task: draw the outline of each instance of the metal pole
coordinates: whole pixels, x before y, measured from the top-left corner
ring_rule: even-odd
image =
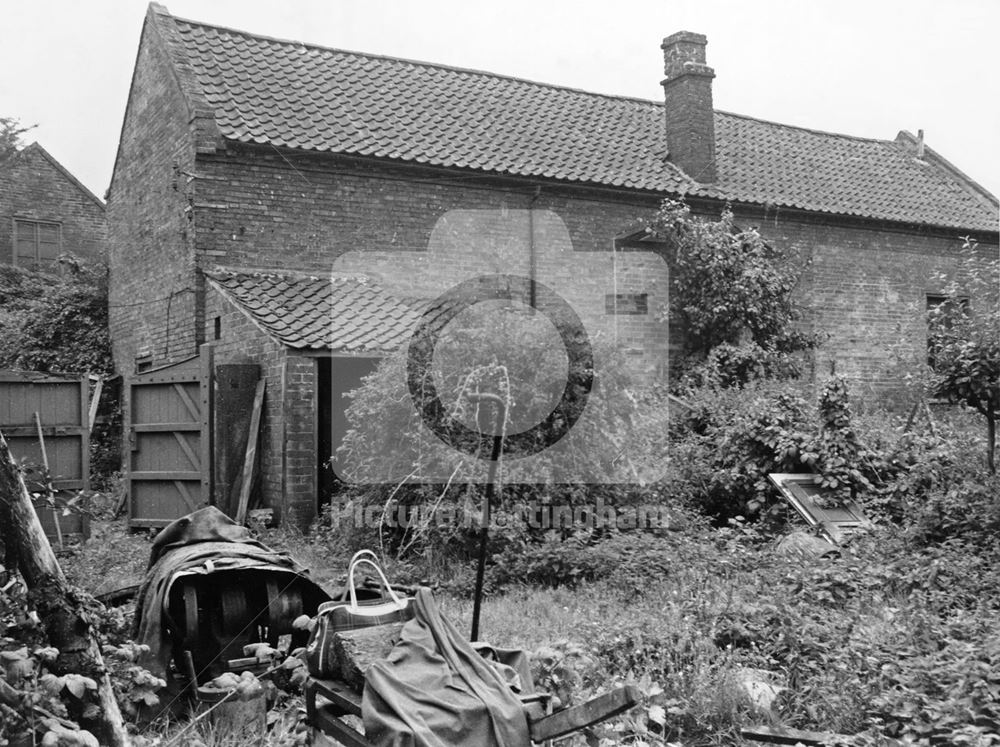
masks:
[[[494,434],[487,480],[484,493],[484,501],[480,531],[480,541],[475,589],[472,628],[470,640],[474,641],[478,639],[489,529],[491,503],[495,492],[495,481],[498,464],[502,455],[503,429],[506,417],[504,400],[496,394],[477,394],[469,395],[469,399],[474,401],[485,400],[492,402],[497,407],[499,427],[496,422],[494,428],[501,432]]]

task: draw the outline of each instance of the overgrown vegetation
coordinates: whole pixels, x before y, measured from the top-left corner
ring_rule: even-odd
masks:
[[[967,238],[953,274],[944,287],[944,301],[929,310],[929,353],[933,375],[931,382],[932,393],[951,402],[960,402],[973,409],[985,418],[987,427],[987,461],[989,470],[995,473],[996,423],[1000,407],[1000,258],[983,258],[975,241]],[[973,307],[969,305],[970,297],[975,300]]]
[[[971,281],[984,277],[980,256],[931,317],[934,392],[959,404],[933,428],[852,400],[849,383],[836,377],[812,387],[796,379],[799,356],[819,340],[798,330],[792,292],[795,279],[754,231],[738,231],[729,212],[718,221],[693,219],[683,205],[667,202],[653,227],[676,252],[674,310],[693,337],[677,393],[688,405],[679,409],[659,386],[641,389],[623,372],[593,400],[600,416],[580,432],[580,455],[603,473],[665,464],[655,482],[565,485],[554,462],[548,479],[526,487],[517,483],[518,464],[506,470],[496,515],[509,516],[518,501],[657,505],[671,517],[666,526],[645,531],[605,527],[498,527],[492,532],[482,631],[491,644],[529,649],[537,681],[567,706],[629,681],[645,696],[641,707],[575,737],[566,744],[692,747],[740,744],[739,727],[760,722],[853,735],[854,745],[877,745],[892,737],[909,744],[1000,745],[1000,548],[1000,480],[982,455],[993,450],[996,380],[990,332],[998,317],[983,305],[962,311]],[[402,524],[395,504],[476,509],[483,498],[474,482],[483,465],[457,464],[450,452],[424,449],[408,436],[419,425],[410,405],[404,352],[388,359],[353,399],[346,453],[366,475],[309,535],[261,528],[267,545],[292,552],[327,586],[339,585],[346,560],[358,545],[379,548],[394,580],[430,584],[460,629],[469,629],[475,568],[469,527],[425,521]],[[558,358],[561,353],[521,312],[499,315],[501,331],[473,315],[457,337],[441,342],[451,357],[435,369],[437,385],[458,421],[489,428],[494,412],[462,402],[461,391],[476,390],[504,396],[514,424],[551,405],[558,362],[533,359],[532,343]],[[857,535],[834,556],[819,558],[777,550],[778,538],[792,529],[803,529],[765,477],[772,472],[814,472],[832,496],[856,498],[878,525]],[[99,578],[142,572],[121,558],[145,554],[145,539],[125,536],[119,525],[70,560],[71,578],[96,590]],[[282,696],[266,742],[272,745],[295,745],[304,738],[296,694]],[[148,743],[166,744],[182,733],[190,744],[222,745],[225,738],[199,726],[186,733],[162,724],[144,728]],[[146,681],[126,663],[117,680],[123,700],[147,698]],[[625,421],[635,427],[625,466],[607,443]],[[128,653],[122,625],[113,614],[102,623],[111,644]],[[20,642],[2,646],[18,660],[46,655]],[[968,419],[983,416],[989,429],[967,428]],[[400,475],[433,478],[406,485]]]
[[[107,268],[100,264],[80,264],[69,255],[61,258],[59,273],[41,272],[0,264],[0,367],[43,372],[87,373],[108,378],[113,376],[114,368],[108,324]],[[114,483],[113,476],[120,464],[121,414],[113,386],[106,386],[100,420],[91,437],[91,469],[94,488],[107,489]]]
[[[727,208],[717,221],[693,216],[684,202],[665,200],[648,230],[668,244],[671,272],[670,307],[661,311],[661,320],[678,322],[685,336],[686,357],[679,368],[682,386],[732,386],[763,378],[794,379],[801,372],[795,353],[816,347],[821,338],[795,328],[800,315],[792,297],[798,274],[786,257],[783,261],[755,229],[740,229],[735,225],[733,213]]]

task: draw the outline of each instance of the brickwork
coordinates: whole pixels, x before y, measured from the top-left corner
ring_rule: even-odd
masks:
[[[663,40],[664,65],[665,79],[661,82],[664,89],[666,138],[670,159],[698,183],[713,183],[716,179],[716,155],[715,118],[712,91],[713,69],[706,64],[705,48],[707,43],[705,36],[688,32],[679,32]]]
[[[198,294],[201,286],[193,271],[193,213],[194,185],[192,179],[195,147],[185,101],[169,63],[162,32],[147,18],[136,64],[108,204],[111,277],[110,292],[110,327],[116,364],[127,377],[135,370],[135,356],[148,355],[153,365],[166,364],[195,354],[199,339]]]
[[[61,241],[60,252],[91,260],[104,260],[106,256],[106,226],[104,205],[70,175],[36,143],[25,148],[0,167],[0,262],[16,264],[14,241],[14,222],[16,218],[60,225]]]
[[[593,334],[621,340],[631,347],[637,368],[652,372],[666,359],[666,332],[655,319],[655,311],[666,302],[666,265],[652,252],[611,252],[613,235],[655,207],[656,199],[623,202],[586,195],[570,196],[559,190],[524,191],[453,180],[447,177],[416,179],[410,174],[382,170],[377,174],[339,167],[328,159],[296,157],[292,166],[276,155],[245,150],[225,158],[206,158],[198,169],[210,177],[200,184],[196,207],[199,261],[204,267],[225,266],[373,275],[390,291],[404,297],[433,298],[459,281],[476,275],[500,272],[534,277],[568,299]],[[607,316],[604,299],[607,293],[648,293],[651,313],[644,316]]]
[[[963,243],[963,237],[928,231],[899,231],[882,228],[846,226],[832,222],[808,222],[772,215],[767,218],[747,213],[737,216],[737,222],[745,226],[756,225],[767,240],[803,270],[795,295],[805,314],[803,326],[830,336],[815,353],[812,376],[819,381],[835,373],[853,381],[856,394],[870,401],[874,399],[890,404],[904,395],[903,380],[926,357],[926,323],[924,317],[927,294],[941,293],[943,281],[934,279],[937,274],[952,277],[957,253]],[[1000,250],[995,242],[981,245],[982,256],[995,258]]]
[[[594,336],[617,340],[637,371],[654,376],[666,370],[668,334],[656,317],[667,301],[668,271],[660,258],[650,251],[612,251],[614,235],[655,213],[660,198],[652,194],[516,182],[378,162],[230,144],[217,150],[202,112],[187,112],[181,90],[185,76],[172,77],[166,58],[169,42],[155,24],[146,23],[109,204],[112,220],[112,329],[117,365],[128,376],[137,353],[148,352],[156,364],[192,355],[201,340],[214,340],[216,363],[257,363],[267,381],[262,454],[263,499],[284,519],[304,528],[315,514],[317,488],[317,359],[280,346],[205,281],[198,270],[218,267],[372,275],[389,291],[404,297],[432,298],[463,279],[485,273],[509,273],[537,278],[570,301]],[[830,336],[814,357],[811,374],[816,382],[834,372],[856,380],[863,395],[890,396],[904,372],[927,349],[922,314],[927,294],[941,291],[932,281],[935,271],[948,271],[962,240],[956,235],[811,215],[737,210],[738,224],[759,226],[764,237],[804,272],[796,291],[806,315],[802,325]],[[704,48],[685,51],[687,71],[671,79],[686,102],[666,107],[681,116],[677,131],[690,141],[695,156],[711,164],[711,153],[697,151],[711,134],[698,124],[697,110],[711,112],[711,69],[704,67]],[[646,294],[647,314],[608,314],[608,295]],[[712,172],[685,165],[689,174],[707,182]],[[671,157],[684,154],[674,138]]]
[[[316,404],[318,376],[316,358],[289,353],[285,357],[284,375],[285,379],[283,416],[284,424],[284,504],[287,511],[286,520],[301,528],[307,528],[311,520],[315,517],[317,508],[317,478],[319,461],[324,458],[317,453],[317,437]]]

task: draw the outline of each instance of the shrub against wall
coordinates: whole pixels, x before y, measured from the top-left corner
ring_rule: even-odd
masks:
[[[784,262],[755,229],[742,230],[735,225],[733,213],[727,208],[717,221],[693,216],[685,203],[667,199],[649,227],[651,233],[667,243],[671,272],[670,307],[660,313],[681,325],[685,334],[686,359],[681,366],[691,385],[736,385],[760,378],[789,378],[799,374],[793,353],[817,346],[819,338],[796,330],[793,324],[801,317],[791,297],[798,277],[791,262]]]
[[[108,303],[107,270],[103,265],[83,265],[68,257],[63,257],[59,274],[31,271],[7,265],[0,265],[0,367],[45,372],[89,373],[105,377],[113,376],[114,370],[108,326]],[[98,483],[118,468],[120,463],[120,412],[115,396],[104,397],[104,422],[95,430],[91,450],[92,471]]]
[[[936,396],[971,407],[985,418],[987,427],[987,465],[990,472],[995,474],[996,423],[1000,408],[1000,259],[984,261],[978,255],[976,242],[967,238],[957,264],[958,271],[945,287],[944,302],[929,309],[929,353],[932,371],[931,391]],[[969,308],[967,302],[970,296],[978,301],[979,308]]]

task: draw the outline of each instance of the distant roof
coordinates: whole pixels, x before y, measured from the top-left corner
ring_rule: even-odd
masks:
[[[716,110],[717,180],[713,185],[699,185],[669,161],[662,102],[598,94],[476,71],[284,41],[172,17],[160,6],[151,4],[151,14],[170,27],[170,50],[186,93],[212,110],[221,135],[228,140],[331,153],[379,157],[403,162],[470,169],[491,174],[550,179],[564,182],[696,196],[889,221],[995,232],[998,228],[998,199],[931,151],[918,160],[912,136],[901,133],[897,140],[865,139],[793,127]]]
[[[421,316],[420,310],[388,294],[365,277],[327,277],[263,272],[238,272],[221,269],[206,274],[210,281],[263,331],[286,346],[297,349],[358,353],[382,353],[395,350],[409,339]]]
[[[87,197],[97,204],[102,210],[106,209],[105,203],[93,193],[43,147],[37,142],[33,142],[20,150],[10,159],[2,163],[2,165],[12,165],[16,162],[14,159],[29,156],[36,153],[40,155],[47,161],[69,181],[75,186]]]

